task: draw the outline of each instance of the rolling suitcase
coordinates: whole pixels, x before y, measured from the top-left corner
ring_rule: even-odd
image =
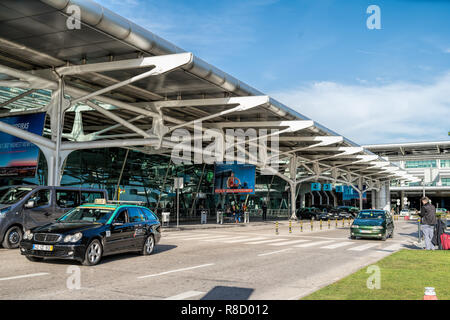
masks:
[[[450,234],[444,233],[442,233],[441,236],[441,245],[443,250],[450,250]]]

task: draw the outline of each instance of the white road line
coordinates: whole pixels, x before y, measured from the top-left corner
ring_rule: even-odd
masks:
[[[163,272],[157,274],[147,275],[138,277],[136,278],[140,279],[159,276],[177,272],[179,272],[191,270],[199,268],[201,268],[214,265],[213,263],[209,264],[205,264],[197,266],[184,268]]]
[[[25,275],[15,276],[3,278],[0,278],[0,281],[12,280],[25,278],[34,277],[40,276],[49,275],[49,273],[34,273],[36,274],[31,274]]]
[[[266,239],[268,238],[262,237],[258,237],[256,238],[248,238],[236,240],[224,241],[224,243],[235,243],[249,241],[253,241]]]
[[[267,243],[281,241],[285,241],[289,239],[272,239],[270,240],[257,241],[244,243],[247,244],[262,244]]]
[[[281,242],[275,243],[271,243],[268,245],[273,246],[279,246],[290,245],[304,242],[308,242],[311,240],[292,240],[290,241]]]
[[[257,255],[259,256],[263,256],[270,255],[283,252],[287,251],[292,250],[291,248],[287,248],[287,249],[280,250],[272,252],[261,254]]]
[[[211,235],[203,235],[201,236],[192,236],[185,238],[179,238],[176,240],[193,240],[206,239],[211,237]]]
[[[227,243],[227,242],[240,239],[244,239],[245,238],[247,240],[251,240],[247,237],[249,236],[241,236],[237,237],[229,237],[221,239],[213,240],[210,241],[224,242]]]
[[[165,299],[163,300],[181,300],[204,294],[205,294],[205,292],[195,291],[189,291],[176,295],[172,296]]]
[[[229,235],[225,236],[222,235],[222,236],[213,237],[202,240],[200,241],[210,242],[217,241],[230,240],[235,238],[231,237],[231,239]],[[237,237],[240,238],[242,237]]]
[[[201,236],[199,235],[186,235],[182,236],[174,237],[163,238],[161,239],[173,240],[171,239],[175,240],[179,240],[187,238],[196,237]],[[201,235],[204,236],[208,236],[206,235]]]
[[[170,238],[171,239],[173,238],[188,237],[199,235],[200,234],[196,234],[190,233],[189,234],[185,234],[171,235],[163,235],[162,238],[166,238],[166,239]]]
[[[312,242],[304,244],[296,245],[292,247],[299,248],[310,247],[318,245],[327,244],[325,243],[330,243],[335,242],[332,240],[328,240],[326,241],[322,241]]]
[[[367,244],[366,244],[351,248],[350,248],[346,250],[353,251],[362,251],[381,245],[378,243],[369,243]]]
[[[200,237],[196,237],[185,239],[183,240],[198,240],[202,241],[218,239],[222,239],[228,236],[222,236],[224,235],[218,236],[217,235],[215,236]]]
[[[339,243],[330,245],[322,247],[320,248],[325,249],[334,249],[346,246],[353,244],[353,242],[341,242]]]

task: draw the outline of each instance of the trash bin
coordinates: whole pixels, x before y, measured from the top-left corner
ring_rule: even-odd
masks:
[[[223,210],[217,210],[217,224],[223,224]]]
[[[249,212],[245,211],[247,212],[244,212],[244,223],[249,223]]]
[[[167,226],[169,225],[170,217],[170,212],[162,212],[162,226],[166,225]]]
[[[207,222],[207,213],[208,213],[206,210],[202,210],[201,213],[201,224],[206,224]]]

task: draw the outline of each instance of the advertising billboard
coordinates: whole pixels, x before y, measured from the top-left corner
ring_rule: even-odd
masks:
[[[30,177],[35,176],[38,163],[39,148],[32,143],[8,134],[0,132],[0,177]],[[42,136],[45,118],[45,113],[34,114],[0,118],[0,121],[38,135]]]
[[[236,193],[255,194],[255,188],[256,170],[255,165],[247,164],[241,164],[235,163],[231,164],[221,163],[215,163],[215,180],[214,187],[215,193]]]
[[[359,199],[359,193],[354,189],[350,186],[344,186],[343,196],[343,200],[346,200]],[[366,192],[363,192],[363,196],[362,196],[364,200],[367,200],[367,196]]]
[[[311,183],[311,191],[320,191],[321,189],[321,184],[319,183]]]

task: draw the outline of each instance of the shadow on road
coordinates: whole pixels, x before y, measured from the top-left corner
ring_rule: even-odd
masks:
[[[254,289],[250,288],[232,287],[220,286],[216,286],[207,293],[201,300],[248,300],[252,293],[253,293]]]

